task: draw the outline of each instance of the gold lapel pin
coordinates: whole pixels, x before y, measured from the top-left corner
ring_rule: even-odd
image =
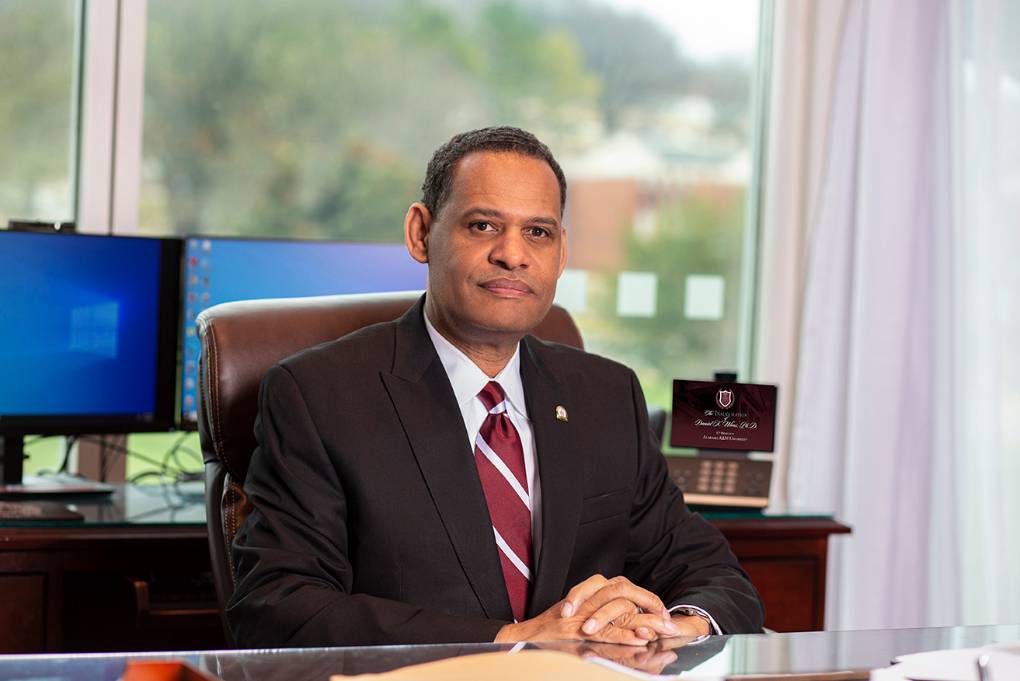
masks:
[[[568,415],[567,411],[565,407],[561,405],[557,405],[555,408],[555,416],[558,421],[564,422],[568,422]]]

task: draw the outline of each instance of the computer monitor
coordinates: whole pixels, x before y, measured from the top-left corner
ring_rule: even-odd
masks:
[[[179,425],[183,428],[194,428],[197,422],[197,368],[200,349],[195,320],[202,310],[219,303],[241,300],[412,290],[425,289],[427,268],[410,257],[402,243],[370,243],[191,237],[186,240],[183,295],[184,323],[182,331],[183,360]]]
[[[54,234],[0,231],[0,433],[4,484],[19,484],[22,470],[21,443],[23,436],[151,431],[166,430],[173,427],[179,311],[181,241],[177,240],[73,234]]]

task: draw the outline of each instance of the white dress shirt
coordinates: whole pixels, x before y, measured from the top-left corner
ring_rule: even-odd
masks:
[[[523,452],[526,476],[531,500],[533,566],[537,565],[541,542],[541,502],[540,483],[537,471],[533,429],[526,408],[523,385],[520,374],[520,342],[509,362],[496,376],[491,378],[460,350],[438,332],[425,313],[424,317],[426,328],[450,382],[466,428],[465,434],[472,452],[475,448],[475,440],[488,412],[478,395],[484,386],[490,381],[496,381],[503,388],[508,404],[507,414],[520,436]],[[678,604],[670,608],[671,613],[683,609],[696,613],[708,620],[713,633],[723,633],[709,613],[696,606]]]
[[[427,330],[450,382],[466,428],[465,434],[472,453],[475,449],[475,440],[489,411],[477,395],[488,382],[495,381],[503,388],[508,405],[507,414],[518,432],[522,446],[526,477],[531,504],[532,538],[532,569],[537,564],[541,543],[541,496],[532,425],[527,413],[520,373],[520,343],[507,365],[494,377],[490,378],[474,362],[436,330],[426,314],[425,321]]]

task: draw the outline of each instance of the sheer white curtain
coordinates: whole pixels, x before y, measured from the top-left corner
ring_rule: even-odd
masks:
[[[787,500],[793,508],[829,510],[854,527],[853,538],[837,543],[830,563],[829,628],[849,628],[1020,621],[1020,229],[1020,169],[1018,85],[1020,14],[1011,0],[940,1],[916,0],[842,2],[839,13],[823,17],[836,41],[829,97],[807,99],[809,107],[825,109],[827,128],[821,147],[820,176],[810,179],[803,231],[804,262],[795,353],[788,456]]]
[[[943,270],[952,274],[950,291],[953,298],[942,333],[947,341],[944,371],[956,397],[946,397],[941,417],[952,425],[937,452],[942,463],[936,494],[954,494],[961,511],[951,532],[933,532],[932,615],[942,621],[989,622],[1020,621],[1020,42],[1020,4],[1012,0],[961,1],[951,5],[954,30],[953,97],[953,215]],[[939,592],[956,593],[956,599],[943,601]],[[954,565],[954,572],[938,567]]]

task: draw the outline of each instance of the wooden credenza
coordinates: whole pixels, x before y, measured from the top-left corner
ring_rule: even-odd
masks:
[[[141,528],[121,527],[38,528],[0,527],[0,652],[60,652],[223,648],[225,641],[214,592],[204,527],[153,526]]]
[[[851,528],[828,517],[791,515],[771,517],[767,515],[742,514],[706,516],[729,540],[732,550],[758,590],[765,605],[767,627],[780,632],[820,630],[824,627],[827,557],[830,536],[851,533]]]
[[[195,492],[183,497],[124,488],[111,501],[78,503],[77,509],[86,515],[85,523],[43,526],[0,521],[0,652],[55,652],[212,649],[226,646],[211,576],[203,503]],[[722,530],[763,597],[767,611],[766,625],[780,632],[823,628],[827,544],[830,535],[850,532],[847,527],[825,517],[719,515],[708,519]]]
[[[81,522],[0,521],[0,652],[61,652],[210,649],[226,645],[211,575],[201,482],[176,485],[136,487],[120,485],[111,497],[65,498],[60,501],[85,517]]]

